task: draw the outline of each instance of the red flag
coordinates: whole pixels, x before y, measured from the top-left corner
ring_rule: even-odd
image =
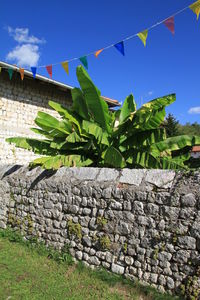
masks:
[[[52,79],[52,65],[48,65],[50,66],[46,66],[46,69],[51,79]]]
[[[175,30],[174,17],[171,17],[169,18],[163,22],[167,28],[171,31],[172,34],[175,34]]]

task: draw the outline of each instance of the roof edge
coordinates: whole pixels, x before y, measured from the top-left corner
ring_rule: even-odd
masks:
[[[74,87],[65,84],[55,80],[53,80],[44,76],[37,74],[36,75],[36,79],[43,81],[47,83],[53,84],[65,90],[66,89],[72,90]],[[121,105],[118,101],[107,97],[101,96],[105,101],[113,107],[119,106]],[[0,66],[2,66],[4,68],[11,68],[15,71],[20,72],[20,68],[14,65],[6,63],[2,61],[0,61]],[[31,71],[24,70],[24,75],[29,76],[27,77],[33,78],[33,75]]]

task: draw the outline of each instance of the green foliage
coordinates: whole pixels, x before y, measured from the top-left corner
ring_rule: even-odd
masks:
[[[67,108],[50,100],[49,105],[60,114],[61,120],[55,118],[44,112],[39,112],[35,120],[35,122],[38,127],[31,130],[44,136],[42,140],[20,137],[8,138],[7,141],[14,144],[18,147],[34,151],[33,152],[44,156],[31,162],[32,167],[39,165],[46,169],[57,169],[63,166],[71,167],[75,166],[79,167],[84,166],[106,167],[125,168],[147,168],[172,169],[189,168],[185,163],[189,157],[186,155],[191,147],[196,144],[200,144],[200,137],[184,135],[176,137],[166,138],[166,133],[165,128],[162,128],[165,116],[165,107],[169,105],[175,101],[175,94],[173,94],[158,98],[147,103],[137,110],[133,95],[128,96],[125,100],[123,106],[117,112],[110,112],[107,104],[102,98],[99,91],[96,87],[83,67],[79,66],[77,69],[77,77],[79,81],[81,89],[75,88],[72,91],[72,96],[73,104],[71,108]]]
[[[70,235],[74,235],[75,236],[79,239],[83,238],[82,237],[82,229],[80,224],[79,223],[75,223],[71,220],[69,220],[68,223],[68,231]]]
[[[128,248],[128,244],[125,242],[123,246],[123,250],[126,255]]]
[[[107,223],[108,222],[107,219],[106,219],[103,217],[99,217],[101,216],[97,217],[97,225],[101,226],[99,227],[104,227]]]
[[[200,136],[200,124],[196,122],[191,124],[192,123],[187,122],[187,123],[183,125],[179,124],[178,126],[179,134],[194,135]]]
[[[167,137],[170,137],[179,135],[179,127],[178,125],[179,123],[174,116],[170,113],[169,113],[165,120],[164,125],[164,126],[166,130]]]
[[[199,285],[198,281],[200,277],[200,266],[198,266],[194,275],[192,276],[188,276],[188,278],[186,280],[185,284],[182,284],[181,287],[181,292],[185,299],[192,300],[199,300],[200,298],[200,294]]]
[[[100,237],[99,241],[101,246],[103,250],[107,250],[105,249],[109,250],[111,246],[111,242],[109,237],[107,235],[103,235],[105,236]]]

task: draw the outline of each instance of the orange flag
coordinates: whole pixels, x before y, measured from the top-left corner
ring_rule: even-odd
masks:
[[[69,76],[69,73],[68,62],[66,61],[61,63],[64,69]]]
[[[96,59],[98,56],[98,55],[105,49],[101,49],[95,52]]]
[[[25,69],[21,68],[19,70],[21,78],[22,82],[24,78],[24,70]]]

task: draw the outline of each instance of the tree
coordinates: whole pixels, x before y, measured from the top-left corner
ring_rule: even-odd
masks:
[[[200,137],[184,135],[176,137],[166,138],[165,128],[160,128],[165,118],[165,107],[169,105],[175,101],[176,96],[173,94],[158,98],[150,101],[137,110],[135,101],[132,94],[126,98],[122,107],[118,111],[110,112],[107,104],[101,97],[100,91],[96,87],[83,67],[79,66],[77,69],[77,76],[81,89],[77,88],[72,89],[72,96],[73,104],[71,108],[67,108],[53,101],[49,101],[49,105],[61,115],[61,121],[44,112],[39,112],[34,122],[39,128],[31,128],[34,132],[44,136],[46,139],[35,139],[20,137],[7,138],[7,142],[14,143],[18,147],[31,150],[37,154],[45,155],[33,161],[31,165],[34,166],[40,165],[46,169],[57,169],[62,166],[73,167],[89,166],[124,168],[148,168],[173,169],[186,168],[184,162],[188,160],[188,153],[179,154],[178,151],[194,145],[200,143]]]
[[[191,124],[188,122],[184,125],[179,124],[179,132],[180,134],[195,135],[200,136],[200,124],[199,124],[196,122],[192,124]]]
[[[174,114],[169,113],[165,120],[164,125],[164,126],[166,130],[167,137],[171,137],[179,135],[179,123],[173,115]]]

